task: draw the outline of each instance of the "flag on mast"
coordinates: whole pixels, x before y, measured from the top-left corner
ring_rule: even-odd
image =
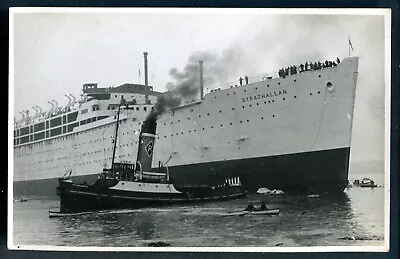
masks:
[[[348,37],[348,42],[349,46],[348,50],[349,54],[349,57],[351,57],[351,50],[354,51],[354,49],[351,41],[349,35]]]
[[[348,39],[349,43],[349,47],[350,47],[352,51],[354,51],[352,43],[350,39],[350,36]]]

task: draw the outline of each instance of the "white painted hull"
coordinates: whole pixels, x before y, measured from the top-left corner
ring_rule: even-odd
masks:
[[[162,115],[157,122],[157,136],[154,153],[153,167],[158,167],[159,161],[171,168],[191,165],[235,161],[295,154],[350,148],[352,125],[358,66],[358,58],[349,58],[344,60],[336,67],[302,73],[214,92],[207,94],[203,101],[178,108],[172,112]],[[98,174],[105,167],[111,167],[112,151],[112,144],[115,128],[114,118],[110,117],[75,129],[71,132],[50,140],[40,141],[34,144],[21,145],[14,147],[14,182],[56,178],[72,168],[74,176]],[[141,123],[149,112],[142,111],[122,111],[117,143],[116,162],[136,162],[137,144]],[[327,82],[333,83],[333,91],[327,88]],[[344,157],[344,163],[348,163],[348,158]]]

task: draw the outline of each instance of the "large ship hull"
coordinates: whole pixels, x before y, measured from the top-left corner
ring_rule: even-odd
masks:
[[[350,148],[339,149],[265,157],[226,161],[222,161],[173,167],[169,168],[171,173],[171,177],[177,186],[190,184],[194,182],[204,184],[214,185],[219,183],[225,179],[232,176],[240,176],[243,188],[252,191],[256,191],[261,187],[266,187],[270,189],[277,189],[295,193],[308,193],[312,192],[323,193],[327,192],[332,193],[342,192],[347,184],[348,175]],[[54,186],[58,185],[58,178],[49,179],[14,182],[14,193],[23,196],[51,196],[56,197],[56,192]],[[72,176],[73,181],[80,182],[93,183],[97,180],[97,175],[91,175]]]
[[[263,187],[291,192],[341,192],[345,188],[348,176],[351,136],[358,67],[358,58],[346,58],[336,67],[301,73],[282,78],[260,81],[207,94],[202,101],[177,108],[173,111],[162,115],[157,122],[157,137],[154,149],[153,169],[160,164],[167,166],[175,184],[180,185],[199,183],[216,184],[226,178],[240,176],[244,187],[251,190]],[[32,195],[49,194],[54,196],[58,178],[66,171],[72,169],[77,180],[92,183],[104,167],[109,167],[111,162],[114,124],[111,117],[91,127],[87,125],[68,136],[61,136],[59,140],[46,141],[42,144],[18,146],[14,148],[14,195]],[[122,115],[115,161],[135,162],[140,123],[147,115],[136,111]]]

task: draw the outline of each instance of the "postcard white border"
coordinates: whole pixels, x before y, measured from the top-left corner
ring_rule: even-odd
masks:
[[[42,246],[40,245],[15,245],[13,241],[13,142],[11,137],[8,138],[8,212],[7,245],[10,250],[62,251],[118,251],[123,252],[127,251],[132,252],[136,251],[151,252],[280,252],[284,253],[293,252],[388,252],[390,240],[389,238],[390,230],[390,144],[391,92],[391,9],[377,9],[373,8],[349,9],[294,9],[242,8],[131,8],[76,8],[44,7],[36,8],[12,7],[9,13],[9,101],[8,128],[8,136],[13,136],[14,95],[14,14],[29,13],[144,13],[194,13],[207,14],[214,13],[233,14],[237,13],[242,14],[299,14],[344,15],[383,15],[385,19],[385,188],[385,208],[384,245],[380,246],[326,246],[304,247],[89,247]]]

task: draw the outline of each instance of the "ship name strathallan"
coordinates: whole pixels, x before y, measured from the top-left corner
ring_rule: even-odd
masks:
[[[270,98],[278,96],[287,94],[287,90],[285,89],[281,90],[280,90],[267,93],[250,96],[244,97],[242,97],[242,101],[245,102],[267,98]]]

